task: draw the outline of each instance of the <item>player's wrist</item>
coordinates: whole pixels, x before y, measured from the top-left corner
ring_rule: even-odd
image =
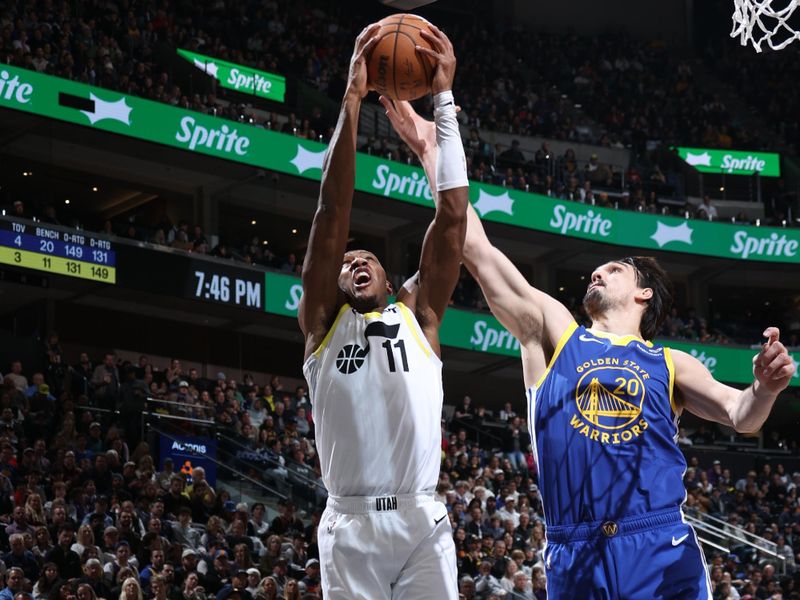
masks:
[[[451,88],[449,86],[447,89],[438,92],[434,90],[433,95],[434,111],[451,105],[455,111],[455,107],[454,96]]]
[[[345,93],[344,98],[346,102],[355,102],[360,103],[369,91],[365,88],[361,88],[361,87],[351,84],[347,86]]]

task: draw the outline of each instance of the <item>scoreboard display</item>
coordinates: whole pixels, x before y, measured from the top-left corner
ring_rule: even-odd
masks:
[[[15,220],[4,218],[0,220],[0,263],[60,275],[90,280],[110,284],[116,284],[116,250],[113,243],[104,237],[81,230],[70,230],[38,222]]]

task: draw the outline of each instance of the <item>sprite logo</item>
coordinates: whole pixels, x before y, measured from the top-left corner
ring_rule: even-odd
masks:
[[[302,284],[298,283],[291,286],[288,293],[288,299],[284,303],[284,307],[286,310],[295,312],[298,310],[299,306],[303,293]]]
[[[0,73],[0,98],[4,100],[14,101],[20,104],[26,104],[30,101],[34,88],[30,83],[21,82],[18,75],[11,77],[8,71],[2,70]]]
[[[390,164],[382,164],[377,167],[375,175],[371,182],[371,186],[376,192],[386,197],[393,195],[400,195],[414,197],[420,199],[433,200],[433,198],[430,187],[426,178],[418,172],[414,171],[409,175],[403,176],[392,172]]]
[[[257,72],[242,73],[239,69],[232,68],[226,81],[233,89],[238,90],[244,88],[249,91],[269,95],[272,89],[273,82],[269,79],[262,76]]]
[[[570,231],[606,237],[610,236],[613,225],[612,221],[603,217],[601,213],[589,210],[584,214],[576,214],[572,212],[564,205],[558,203],[553,210],[553,216],[549,222],[550,227],[554,228],[562,234],[566,234]]]
[[[474,324],[472,336],[470,338],[470,343],[484,352],[488,351],[490,348],[510,350],[519,350],[520,346],[519,342],[506,330],[502,328],[498,329],[491,327],[485,320],[477,320]]]
[[[775,177],[780,176],[780,155],[776,153],[762,152],[753,152],[730,150],[720,150],[700,148],[677,147],[678,154],[689,165],[702,172],[715,173],[723,173],[741,175],[750,175],[758,173],[763,176],[770,176]]]
[[[190,150],[194,150],[199,147],[226,153],[234,153],[240,156],[246,155],[250,142],[249,138],[238,133],[237,129],[232,128],[225,123],[215,128],[207,128],[197,123],[193,116],[184,116],[180,122],[180,130],[175,137],[178,142],[187,143]]]
[[[779,256],[791,258],[797,255],[798,247],[800,245],[797,240],[787,240],[785,233],[779,236],[776,231],[767,236],[763,237],[751,236],[747,231],[741,230],[734,233],[734,241],[729,250],[734,254],[746,259],[750,256]]]

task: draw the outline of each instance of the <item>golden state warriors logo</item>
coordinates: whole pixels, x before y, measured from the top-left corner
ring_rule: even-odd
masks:
[[[579,415],[572,415],[570,424],[577,432],[593,441],[605,444],[618,444],[631,441],[649,427],[646,420],[641,417],[646,394],[645,380],[649,379],[649,374],[633,361],[613,358],[601,358],[585,362],[577,367],[576,371],[580,375],[575,392],[575,401]]]
[[[577,384],[576,395],[577,406],[582,416],[590,423],[603,429],[612,430],[624,428],[640,415],[645,391],[644,384],[639,376],[628,368],[616,367],[598,367],[585,372]],[[601,384],[601,376],[604,381],[608,381],[609,371],[612,376],[613,385]]]

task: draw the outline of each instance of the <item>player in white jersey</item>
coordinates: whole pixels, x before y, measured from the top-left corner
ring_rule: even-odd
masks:
[[[336,130],[324,162],[321,190],[303,270],[303,296],[298,318],[305,337],[304,372],[309,383],[323,480],[330,496],[318,530],[323,592],[327,600],[457,599],[455,550],[446,507],[433,499],[440,466],[442,386],[438,328],[458,278],[466,224],[468,193],[465,159],[451,90],[456,64],[451,42],[436,27],[428,38],[435,50],[429,53],[437,62],[433,83],[437,145],[439,149],[437,210],[423,242],[418,273],[403,285],[392,305],[387,300],[393,289],[376,255],[363,250],[346,251],[354,183],[357,125],[361,101],[368,91],[365,60],[374,44],[378,26],[372,25],[360,33],[351,62],[348,85]]]

